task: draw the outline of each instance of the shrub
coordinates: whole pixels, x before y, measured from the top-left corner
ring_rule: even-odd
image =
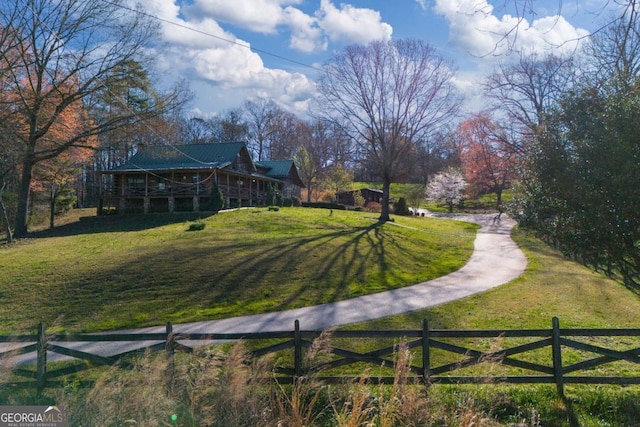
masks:
[[[274,185],[269,185],[267,189],[266,196],[266,200],[268,204],[273,205],[282,206],[283,204],[283,198],[282,194],[278,188]]]
[[[400,197],[398,201],[395,203],[394,208],[394,213],[397,215],[407,216],[411,214],[404,197]]]
[[[302,207],[319,208],[331,209],[342,210],[346,210],[346,206],[341,204],[326,202],[303,202],[301,203]]]
[[[371,202],[373,201],[366,203],[365,209],[367,212],[380,213],[381,211],[381,204],[376,202]]]
[[[224,197],[220,189],[215,181],[212,184],[210,202],[209,206],[211,210],[216,211],[223,209],[224,205]]]
[[[194,222],[189,225],[189,227],[188,231],[199,231],[204,229],[205,227],[205,223],[203,222],[197,221],[199,222]]]

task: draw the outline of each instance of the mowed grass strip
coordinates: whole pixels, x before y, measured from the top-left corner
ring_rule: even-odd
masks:
[[[223,213],[198,220],[206,225],[203,230],[189,231],[189,222],[166,223],[173,219],[169,214],[115,218],[99,218],[66,225],[59,230],[0,248],[0,332],[5,333],[31,331],[39,321],[66,331],[96,331],[212,319],[280,310],[330,302],[414,284],[450,273],[463,266],[471,254],[477,226],[462,222],[414,217],[397,218],[395,223],[378,224],[375,214],[298,208],[274,210],[252,209]]]

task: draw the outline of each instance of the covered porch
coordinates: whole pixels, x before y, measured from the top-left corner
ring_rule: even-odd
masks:
[[[98,212],[108,213],[190,212],[211,211],[214,182],[218,186],[223,196],[225,207],[264,206],[271,202],[267,200],[270,188],[282,189],[282,181],[255,174],[246,174],[216,169],[214,170],[179,170],[161,173],[145,171],[138,172],[110,173],[104,175],[102,205]]]

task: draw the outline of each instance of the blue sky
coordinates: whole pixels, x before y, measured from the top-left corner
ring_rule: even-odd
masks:
[[[209,117],[239,106],[247,99],[262,97],[272,99],[285,108],[303,115],[314,92],[314,80],[318,69],[332,54],[350,44],[390,39],[413,38],[425,40],[438,48],[442,55],[450,59],[457,69],[456,84],[468,96],[467,109],[474,109],[481,105],[477,89],[484,76],[500,62],[509,61],[511,50],[564,53],[573,51],[582,39],[597,27],[610,14],[611,2],[603,0],[320,0],[146,0],[143,4],[149,14],[159,17],[163,47],[157,53],[159,74],[167,83],[182,78],[188,81],[196,96],[192,106],[192,114]],[[517,36],[505,44],[504,35],[517,26]]]

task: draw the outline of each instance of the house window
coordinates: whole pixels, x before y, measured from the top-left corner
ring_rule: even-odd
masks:
[[[140,189],[144,188],[144,177],[128,177],[127,181],[128,185],[128,188],[133,189]]]

